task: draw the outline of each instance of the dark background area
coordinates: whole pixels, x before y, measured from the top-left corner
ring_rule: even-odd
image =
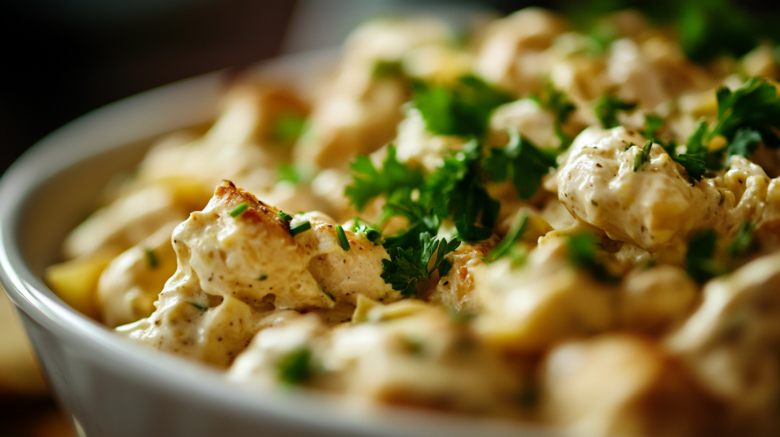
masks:
[[[178,80],[227,67],[239,68],[279,54],[289,23],[301,1],[287,0],[76,0],[5,0],[0,6],[0,36],[4,42],[0,92],[0,173],[29,146],[58,127],[91,110],[130,95]],[[553,7],[561,5],[560,1],[526,1],[494,0],[482,2],[502,12],[509,12],[531,4]],[[739,2],[761,12],[780,9],[774,2]],[[415,2],[442,5],[473,3],[419,0]],[[575,8],[586,2],[574,2]]]

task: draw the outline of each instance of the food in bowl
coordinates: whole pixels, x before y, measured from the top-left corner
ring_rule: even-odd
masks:
[[[321,88],[312,96],[274,82],[239,81],[226,93],[220,117],[204,131],[195,129],[166,136],[151,148],[135,172],[107,186],[102,206],[68,236],[63,247],[66,261],[48,268],[47,281],[66,303],[131,340],[225,371],[227,380],[255,387],[298,386],[391,403],[544,423],[585,435],[774,435],[778,430],[780,335],[778,320],[780,185],[780,104],[776,84],[779,69],[771,46],[762,44],[740,58],[722,57],[703,65],[690,61],[668,29],[652,27],[640,13],[628,11],[604,17],[598,25],[611,31],[608,42],[573,29],[562,16],[540,9],[525,9],[477,29],[469,42],[456,46],[453,31],[435,19],[382,20],[364,24],[351,35],[335,72],[324,72]]]

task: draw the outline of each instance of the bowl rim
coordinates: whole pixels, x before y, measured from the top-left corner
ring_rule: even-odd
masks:
[[[23,221],[23,207],[37,189],[54,176],[87,159],[139,140],[146,139],[214,118],[216,106],[207,111],[197,106],[207,99],[217,100],[228,73],[219,71],[167,85],[115,102],[82,116],[51,133],[28,150],[7,170],[0,181],[0,281],[16,307],[57,337],[89,351],[91,360],[148,386],[164,386],[171,395],[195,398],[232,415],[266,416],[291,424],[321,428],[349,435],[470,436],[474,435],[515,436],[524,434],[550,436],[559,435],[543,425],[483,417],[475,417],[449,413],[434,413],[408,407],[379,405],[339,395],[303,390],[267,389],[257,390],[225,380],[223,373],[194,362],[149,348],[118,336],[107,328],[72,309],[59,299],[31,269],[21,251],[17,229]],[[295,66],[308,65],[333,55],[333,50],[319,51],[285,56],[261,63],[249,70],[259,72],[290,69]],[[187,113],[164,122],[137,117],[144,109],[169,104],[177,99],[175,107],[190,108]],[[134,123],[149,123],[139,130],[121,126],[128,116],[136,117]],[[77,141],[87,135],[91,141]]]

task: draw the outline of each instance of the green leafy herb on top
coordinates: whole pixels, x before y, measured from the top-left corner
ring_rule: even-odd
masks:
[[[697,232],[689,241],[686,257],[686,269],[689,275],[699,283],[703,283],[711,279],[716,276],[726,273],[725,267],[720,263],[714,259],[717,239],[717,235],[715,231],[710,229]]]
[[[754,240],[754,225],[747,221],[741,224],[734,239],[728,248],[728,254],[733,259],[737,259],[747,254]]]
[[[480,168],[480,149],[479,144],[475,139],[464,145],[464,150],[456,153],[444,159],[444,164],[427,179],[424,191],[424,197],[431,210],[441,220],[451,216],[457,228],[459,237],[465,241],[480,241],[490,237],[501,204],[490,196],[482,182]]]
[[[596,116],[605,129],[610,129],[620,126],[620,123],[617,117],[618,112],[623,111],[631,111],[636,108],[637,104],[636,102],[630,103],[608,95],[603,95],[597,102],[594,108]]]
[[[287,143],[295,142],[301,135],[305,129],[306,125],[306,116],[293,112],[282,112],[277,118],[272,130],[272,138],[278,142]]]
[[[757,45],[759,32],[752,17],[735,2],[727,0],[689,0],[680,2],[675,2],[678,11],[675,22],[681,46],[688,57],[695,62],[705,62],[721,55],[742,56]]]
[[[512,181],[521,198],[530,199],[537,191],[544,175],[557,166],[556,158],[557,152],[540,149],[533,145],[530,141],[518,134],[517,130],[509,130],[510,140],[508,145],[504,148],[492,148],[484,164],[484,170],[492,182],[501,182],[508,179]]]
[[[412,297],[417,295],[417,284],[430,278],[433,273],[437,270],[440,277],[446,275],[452,266],[445,256],[459,247],[460,242],[457,238],[449,242],[445,238],[438,239],[426,231],[418,235],[418,243],[404,247],[393,247],[387,251],[391,258],[382,260],[383,266],[383,272],[380,276],[396,290],[400,290],[403,297]]]
[[[468,137],[482,137],[487,130],[491,113],[496,107],[514,100],[512,96],[489,85],[481,79],[475,76],[464,76],[452,85],[435,85],[418,82],[413,85],[413,104],[420,112],[430,132],[442,135],[454,135]]]
[[[708,170],[713,171],[721,170],[725,164],[730,165],[731,156],[740,156],[749,157],[761,143],[771,147],[780,147],[780,99],[774,86],[761,78],[753,78],[737,90],[732,91],[725,87],[720,89],[717,94],[718,106],[718,117],[712,127],[704,120],[700,121],[694,133],[690,136],[686,145],[686,153],[678,156],[670,153],[673,159],[685,167],[689,175],[698,181]],[[709,144],[719,139],[727,146],[716,150],[709,150]]]
[[[300,385],[310,380],[314,375],[316,370],[313,361],[311,349],[305,346],[289,352],[282,356],[277,362],[275,367],[277,371],[279,380],[284,383],[292,385]]]
[[[562,125],[566,123],[572,112],[576,110],[575,105],[566,97],[565,93],[557,89],[549,82],[547,82],[542,93],[537,96],[530,96],[539,103],[541,107],[552,112],[555,116],[555,120],[554,127],[556,135],[561,141],[560,150],[566,150],[572,144],[572,139],[562,131]]]
[[[288,222],[290,222],[293,218],[292,216],[288,214],[281,210],[279,210],[278,214],[277,214],[279,218]]]
[[[644,164],[644,163],[649,162],[650,152],[652,147],[653,141],[649,139],[646,143],[635,155],[632,170],[635,172],[639,170]]]
[[[380,170],[376,168],[368,156],[358,156],[350,166],[353,180],[352,184],[346,187],[345,195],[350,198],[350,202],[358,211],[362,211],[370,199],[383,195],[388,195],[400,188],[417,188],[423,183],[423,175],[420,171],[409,168],[404,164],[397,160],[395,147],[391,144],[387,148],[387,155]]]
[[[604,265],[598,260],[597,253],[598,245],[596,237],[591,232],[584,232],[569,236],[567,243],[568,257],[570,262],[576,266],[590,273],[597,279],[604,282],[616,282],[620,279],[611,274]]]
[[[487,258],[490,261],[494,261],[499,259],[505,255],[509,254],[511,250],[515,245],[515,244],[522,236],[526,229],[529,218],[526,213],[522,213],[514,223],[505,237],[489,254]]]

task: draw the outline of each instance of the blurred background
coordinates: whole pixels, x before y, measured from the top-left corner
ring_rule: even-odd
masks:
[[[547,1],[319,0],[6,0],[0,4],[0,36],[6,41],[0,78],[0,174],[31,145],[58,127],[94,109],[125,97],[182,79],[225,68],[238,70],[259,61],[279,55],[338,45],[358,23],[373,17],[414,13],[434,14],[462,27],[476,14],[502,14],[532,5],[566,9],[570,12],[587,13],[633,4],[652,10],[697,0],[628,2],[619,0],[583,1]],[[42,381],[36,374],[33,357],[4,294],[0,294],[0,436],[70,436],[74,435],[47,395]],[[742,7],[769,21],[780,9],[778,2],[740,1]],[[727,0],[708,0],[710,4],[719,4]]]

